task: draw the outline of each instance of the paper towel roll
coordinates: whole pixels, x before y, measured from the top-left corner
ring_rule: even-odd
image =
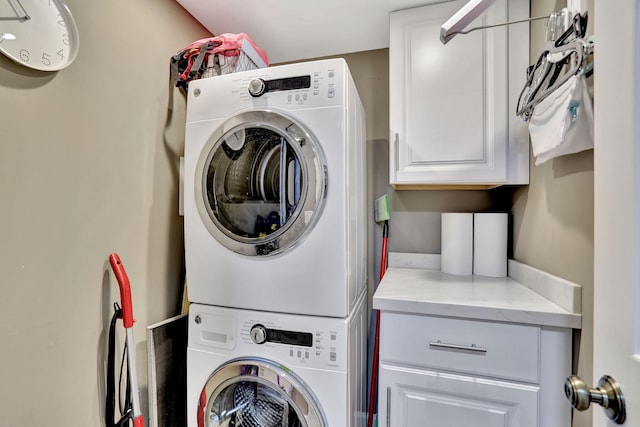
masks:
[[[473,274],[490,277],[505,277],[507,274],[507,254],[508,232],[508,214],[504,213],[476,213],[474,216],[474,239]]]
[[[473,213],[443,213],[441,217],[441,271],[445,273],[457,275],[471,275],[473,264]]]

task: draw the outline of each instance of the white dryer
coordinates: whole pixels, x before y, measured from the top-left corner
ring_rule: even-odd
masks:
[[[307,316],[253,311],[192,304],[190,309],[187,360],[187,427],[211,427],[241,425],[245,427],[338,427],[361,427],[365,426],[366,338],[365,293],[363,293],[352,315],[344,319]]]
[[[326,316],[347,317],[366,282],[365,151],[364,111],[346,62],[341,58],[273,67],[192,81],[188,91],[184,173],[184,213],[186,272],[190,301],[205,304],[260,310]]]

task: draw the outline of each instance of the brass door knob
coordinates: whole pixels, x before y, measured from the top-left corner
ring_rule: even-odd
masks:
[[[591,402],[598,404],[603,407],[608,417],[618,424],[624,424],[626,417],[625,399],[619,384],[615,379],[607,375],[601,377],[597,388],[591,388],[579,377],[574,375],[567,378],[565,382],[565,394],[574,409],[580,411],[584,411],[590,407]]]

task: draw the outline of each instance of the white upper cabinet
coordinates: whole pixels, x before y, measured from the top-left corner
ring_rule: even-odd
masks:
[[[529,25],[524,23],[476,31],[456,37],[443,46],[439,38],[441,25],[465,4],[467,0],[457,0],[390,13],[390,183],[399,189],[444,188],[489,188],[505,184],[528,184],[529,150],[528,132],[524,122],[514,114],[519,93],[524,84],[525,73],[529,60]],[[529,18],[529,0],[498,0],[487,11],[467,28]]]

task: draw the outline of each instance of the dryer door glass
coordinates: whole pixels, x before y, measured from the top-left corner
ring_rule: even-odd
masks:
[[[326,194],[326,166],[319,146],[310,133],[292,119],[281,114],[267,111],[251,111],[236,116],[224,123],[209,139],[196,167],[196,200],[201,218],[213,236],[230,250],[246,255],[272,255],[291,248],[316,222]]]
[[[198,427],[238,426],[249,427],[325,427],[326,423],[310,392],[296,376],[290,372],[286,372],[276,365],[264,360],[236,360],[217,370],[209,379],[202,391],[198,411]]]

